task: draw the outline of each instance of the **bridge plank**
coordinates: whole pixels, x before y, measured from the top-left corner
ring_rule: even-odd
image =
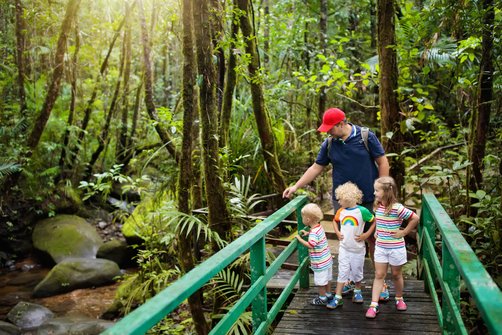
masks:
[[[363,283],[363,296],[366,301],[362,304],[353,304],[350,296],[344,297],[344,305],[334,310],[329,310],[323,306],[316,306],[310,305],[310,301],[318,294],[318,290],[315,286],[308,289],[299,289],[283,314],[281,319],[275,328],[273,334],[278,335],[288,334],[292,335],[297,334],[360,334],[364,333],[381,334],[395,333],[402,334],[441,334],[436,312],[430,296],[424,292],[424,282],[413,279],[405,279],[404,296],[408,306],[408,310],[403,312],[396,311],[393,300],[394,294],[392,283],[387,280],[392,301],[380,304],[380,312],[375,320],[365,319],[365,313],[371,300],[371,287],[373,280],[373,276],[371,264],[367,258],[365,266],[365,279]],[[334,276],[335,280],[337,263],[335,258]]]

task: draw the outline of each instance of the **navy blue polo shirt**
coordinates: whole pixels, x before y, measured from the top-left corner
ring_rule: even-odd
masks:
[[[351,135],[344,141],[340,139],[328,138],[322,143],[321,148],[317,156],[316,163],[323,166],[327,166],[331,162],[333,169],[332,175],[333,187],[333,198],[335,188],[348,181],[355,183],[363,193],[363,203],[374,201],[374,180],[378,178],[378,170],[374,162],[375,159],[384,155],[384,150],[380,142],[374,133],[370,131],[368,135],[368,143],[369,153],[366,149],[361,136],[361,127],[351,124],[352,128]],[[332,140],[329,157],[328,155],[328,141]]]

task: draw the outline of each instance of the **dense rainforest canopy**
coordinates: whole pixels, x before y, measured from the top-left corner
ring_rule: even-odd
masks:
[[[165,253],[155,255],[167,269],[180,258],[181,272],[190,270],[205,254],[193,254],[194,242],[209,254],[240,234],[252,224],[238,219],[253,210],[256,194],[280,193],[298,178],[314,160],[323,137],[315,131],[324,110],[335,105],[345,111],[350,122],[368,126],[380,137],[391,163],[391,173],[400,184],[402,200],[419,205],[421,192],[434,192],[495,280],[501,285],[502,171],[502,83],[501,2],[492,0],[360,0],[356,1],[260,0],[88,0],[44,1],[7,0],[0,2],[0,215],[1,261],[28,253],[31,227],[36,219],[63,213],[82,213],[89,208],[102,207],[113,213],[114,222],[121,225],[135,207],[145,206],[143,215],[151,221],[159,217],[175,218],[146,240],[150,250],[165,249]],[[195,329],[203,335],[209,326],[201,312],[202,297],[195,295],[189,300]],[[319,201],[329,189],[329,177],[322,178],[309,188],[311,197]],[[149,279],[161,281],[177,273],[148,269]],[[197,226],[205,231],[206,240],[194,240],[190,234]],[[208,207],[207,218],[190,216],[193,209]],[[159,286],[151,284],[152,295]]]

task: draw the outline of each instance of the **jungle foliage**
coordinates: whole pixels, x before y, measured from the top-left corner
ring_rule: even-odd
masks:
[[[398,145],[385,147],[392,164],[403,164],[402,200],[418,209],[421,192],[434,192],[495,280],[502,287],[502,155],[502,73],[502,4],[496,1],[417,0],[395,0],[390,10],[395,23],[395,45],[390,46],[397,57],[397,83],[396,94],[398,117],[388,128],[379,103],[380,69],[377,50],[377,0],[323,2],[286,0],[182,1],[135,0],[117,1],[104,0],[34,1],[10,0],[0,2],[0,229],[1,243],[0,260],[20,253],[15,243],[27,237],[34,219],[94,206],[104,207],[115,213],[116,224],[122,224],[130,214],[130,209],[146,200],[156,204],[145,216],[153,224],[143,236],[146,246],[138,256],[139,273],[125,281],[132,298],[124,302],[125,310],[140,302],[134,296],[149,297],[183,271],[174,267],[178,244],[195,243],[199,251],[188,268],[242,233],[251,224],[241,218],[258,206],[255,194],[281,193],[280,186],[295,182],[314,160],[322,139],[315,131],[325,106],[338,106],[347,112],[350,122],[371,127],[386,144],[399,139]],[[218,277],[219,292],[208,290],[203,293],[213,304],[213,316],[217,317],[239,293],[246,279],[242,262]],[[316,181],[308,190],[320,202],[331,187],[328,175]],[[191,210],[209,206],[209,220],[189,215]],[[127,203],[129,207],[120,211],[109,203],[109,195]],[[249,319],[244,319],[235,329],[249,329]],[[178,193],[180,180],[186,193]],[[192,328],[183,324],[180,334]],[[183,112],[192,105],[192,115]],[[183,153],[183,142],[191,147]],[[188,172],[189,180],[179,178]]]

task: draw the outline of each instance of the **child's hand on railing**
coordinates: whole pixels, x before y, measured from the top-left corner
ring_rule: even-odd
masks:
[[[299,231],[299,235],[302,236],[306,236],[310,233],[309,232],[303,229]]]

